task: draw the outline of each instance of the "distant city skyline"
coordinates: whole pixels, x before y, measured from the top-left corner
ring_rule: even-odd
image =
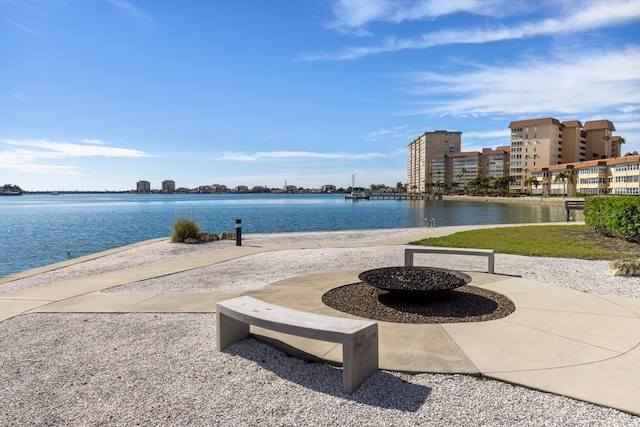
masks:
[[[28,191],[125,191],[142,179],[158,184],[170,176],[178,187],[192,188],[210,183],[281,188],[285,182],[304,188],[319,188],[329,183],[347,189],[355,172],[356,186],[389,185],[407,181],[407,145],[424,132],[444,129],[462,132],[462,152],[473,151],[510,144],[509,122],[550,116],[562,121],[578,117],[584,121],[606,119],[615,123],[615,134],[626,138],[622,154],[640,150],[640,0],[579,0],[451,2],[430,0],[331,0],[320,2],[212,2],[144,2],[137,0],[24,0],[0,2],[3,66],[0,71],[0,184],[15,184]]]

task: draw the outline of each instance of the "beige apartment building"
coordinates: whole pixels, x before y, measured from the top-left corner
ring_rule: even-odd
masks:
[[[532,176],[536,178],[539,184],[531,188],[532,194],[546,195],[551,194],[561,195],[565,192],[568,196],[581,195],[606,195],[610,194],[625,195],[640,195],[640,154],[621,157],[601,159],[532,168]],[[555,178],[563,173],[569,177],[563,181]]]
[[[465,152],[455,153],[450,155],[451,163],[450,175],[446,178],[449,184],[456,182],[458,188],[465,188],[469,182],[479,176],[483,176],[484,168],[483,156],[480,152],[476,151],[474,152]]]
[[[408,144],[407,150],[408,154],[407,163],[407,191],[412,192],[424,192],[440,179],[441,183],[445,177],[445,169],[444,158],[435,171],[433,161],[435,157],[460,152],[461,146],[461,138],[462,132],[452,132],[444,130],[438,130],[430,132],[426,132]],[[436,175],[440,171],[440,176]]]
[[[527,191],[525,183],[532,175],[532,169],[540,167],[586,161],[591,159],[616,157],[620,156],[620,139],[611,134],[616,129],[610,121],[604,120],[586,121],[583,127],[582,122],[575,120],[561,122],[553,117],[514,121],[509,124],[511,132],[510,157],[510,174],[515,180],[514,184],[509,189],[514,192],[523,192]]]
[[[508,176],[510,173],[510,146],[499,146],[495,149],[483,148],[481,154],[481,176],[485,176],[491,178],[497,178],[503,176]]]
[[[496,178],[509,175],[509,146],[502,146],[495,149],[488,148],[484,148],[480,151],[464,152],[437,155],[432,159],[431,166],[433,180],[428,182],[425,191],[429,192],[435,189],[440,190],[444,188],[457,189],[463,189],[473,180],[479,177]]]

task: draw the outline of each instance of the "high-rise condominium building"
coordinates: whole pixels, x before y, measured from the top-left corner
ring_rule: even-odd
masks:
[[[175,191],[175,181],[171,180],[166,180],[162,181],[162,192],[165,193],[174,193]]]
[[[460,152],[461,146],[461,138],[462,132],[452,132],[444,130],[438,130],[430,132],[426,132],[408,144],[407,175],[407,191],[412,192],[418,192],[427,191],[428,188],[438,181],[439,177],[434,175],[437,171],[434,170],[433,161],[435,157]],[[441,172],[440,181],[444,178],[444,170],[437,169]],[[444,169],[444,162],[442,162],[442,168]]]
[[[514,183],[509,189],[514,192],[522,192],[527,191],[525,183],[531,176],[532,168],[566,163],[577,162],[598,158],[618,157],[620,153],[620,140],[610,134],[616,129],[609,120],[586,121],[583,127],[582,122],[575,120],[561,122],[554,118],[540,118],[526,120],[514,121],[509,124],[511,132],[510,157],[510,176],[514,178]]]
[[[148,181],[143,181],[145,180],[141,181],[138,181],[136,185],[136,191],[139,193],[148,193],[151,191],[150,186],[150,182]]]

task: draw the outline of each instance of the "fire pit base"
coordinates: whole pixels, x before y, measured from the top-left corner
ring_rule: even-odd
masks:
[[[450,291],[446,298],[413,298],[407,295],[393,295],[388,292],[368,285],[364,283],[354,283],[332,289],[323,295],[322,300],[324,304],[334,309],[360,317],[374,320],[398,323],[432,324],[445,323],[478,322],[499,319],[507,316],[515,310],[515,306],[511,300],[504,295],[482,288],[466,285]]]

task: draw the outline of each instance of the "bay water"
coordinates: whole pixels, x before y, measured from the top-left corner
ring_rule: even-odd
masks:
[[[347,200],[340,194],[99,194],[66,194],[54,195],[42,194],[6,197],[0,197],[0,277],[10,274],[153,238],[170,236],[173,224],[178,216],[190,216],[199,223],[201,230],[212,233],[235,232],[235,219],[241,219],[243,235],[254,233],[269,233],[417,227],[425,227],[425,220],[434,221],[436,226],[554,222],[563,220],[564,210],[560,207],[467,201],[430,200],[426,201],[390,200]]]

